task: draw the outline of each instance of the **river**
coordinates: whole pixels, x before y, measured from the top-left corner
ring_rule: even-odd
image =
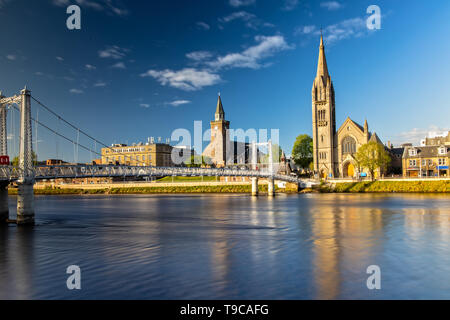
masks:
[[[450,299],[450,195],[306,194],[302,195],[278,195],[273,199],[262,196],[256,199],[246,195],[140,195],[36,196],[36,227],[20,229],[14,225],[0,228],[0,299]],[[66,268],[75,264],[81,268],[81,290],[68,290]],[[367,266],[377,265],[381,272],[381,290],[367,289]],[[10,196],[10,216],[14,216],[16,198]]]

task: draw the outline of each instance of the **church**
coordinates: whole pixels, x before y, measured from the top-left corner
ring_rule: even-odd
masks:
[[[312,112],[313,144],[313,158],[315,175],[316,174],[323,178],[336,178],[355,177],[358,173],[354,160],[354,156],[360,146],[372,141],[383,144],[376,134],[369,132],[367,119],[362,126],[348,117],[341,126],[337,129],[336,125],[335,98],[335,93],[332,81],[328,71],[324,45],[322,34],[321,36],[317,72],[312,89]],[[381,172],[378,170],[377,175]]]

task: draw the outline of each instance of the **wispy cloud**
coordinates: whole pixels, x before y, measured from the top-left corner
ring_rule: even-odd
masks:
[[[96,67],[90,64],[86,64],[85,67],[87,70],[95,70],[96,68]]]
[[[10,2],[10,0],[0,0],[0,9],[4,7],[6,4]]]
[[[104,12],[111,15],[120,16],[125,16],[129,14],[128,10],[121,8],[117,5],[116,5],[114,0],[95,0],[97,1],[91,0],[53,0],[53,4],[61,7],[68,6],[74,3],[74,2],[78,5],[83,8],[92,9],[97,11]]]
[[[194,68],[185,68],[178,71],[167,69],[161,71],[153,70],[149,70],[141,75],[141,77],[151,77],[155,79],[162,85],[166,86],[166,85],[187,91],[194,91],[202,89],[204,87],[213,85],[219,83],[221,80],[220,76],[208,70],[201,70]]]
[[[115,45],[114,46],[110,46],[103,50],[98,51],[98,54],[100,58],[108,58],[115,59],[117,60],[122,59],[126,56],[129,51],[129,49],[118,47],[120,46]]]
[[[55,58],[59,61],[64,61],[64,58],[59,56],[58,56]]]
[[[151,105],[144,103],[142,103],[138,106],[145,108],[149,108],[150,106]]]
[[[11,61],[13,61],[17,59],[16,55],[10,54],[6,56],[7,59]]]
[[[207,51],[193,51],[195,52],[187,53],[186,56],[187,58],[196,61],[203,61],[211,58],[213,55],[211,52]]]
[[[298,5],[299,4],[299,0],[284,0],[284,3],[282,7],[282,10],[287,11],[291,11],[295,9]]]
[[[175,107],[187,104],[189,104],[192,102],[188,100],[176,100],[174,101],[165,103],[168,105],[175,106]]]
[[[105,82],[99,81],[97,82],[92,86],[97,87],[106,87],[107,85]]]
[[[398,145],[405,143],[411,143],[414,145],[419,145],[421,140],[427,137],[432,138],[438,136],[446,136],[450,130],[450,127],[441,127],[434,125],[432,125],[427,128],[414,128],[408,131],[402,132],[398,134],[398,135],[394,137],[393,142]]]
[[[117,63],[111,66],[111,68],[120,69],[126,69],[126,67],[124,63],[122,62],[117,62]]]
[[[369,30],[366,25],[366,19],[361,17],[357,17],[355,18],[350,18],[328,26],[323,29],[323,33],[325,41],[329,44],[335,43],[341,40],[352,38],[358,38],[366,36],[372,33],[377,31],[375,30]],[[294,31],[294,35],[307,35],[320,36],[320,30],[317,26],[313,25],[308,25],[297,27]]]
[[[140,75],[143,77],[151,77],[155,79],[162,85],[169,86],[187,91],[193,91],[202,89],[203,87],[215,85],[221,81],[220,71],[235,68],[244,68],[257,69],[269,65],[263,61],[274,55],[278,52],[292,48],[281,35],[275,35],[273,36],[256,36],[255,40],[257,44],[249,47],[241,52],[231,53],[214,58],[210,52],[204,51],[197,51],[189,53],[186,56],[197,63],[198,68],[186,68],[179,70],[173,70],[169,69],[161,70],[150,70]]]
[[[248,6],[254,4],[255,4],[256,0],[229,0],[229,2],[230,6],[235,7]]]
[[[341,7],[342,9],[342,4],[336,1],[329,1],[320,3],[321,8],[326,8],[326,9],[331,11],[340,9]]]
[[[210,27],[207,23],[199,21],[199,22],[196,23],[197,27],[203,30],[209,30],[210,28]]]
[[[83,90],[72,88],[74,89],[70,89],[69,92],[73,94],[83,94],[84,92]]]
[[[224,25],[230,23],[234,21],[240,21],[244,22],[245,26],[252,29],[257,29],[261,27],[273,27],[273,24],[264,22],[255,15],[246,11],[237,11],[225,16],[218,19],[219,23],[219,28],[223,29]]]
[[[215,69],[230,68],[246,68],[257,69],[263,66],[260,61],[269,57],[280,51],[291,49],[293,47],[288,45],[283,36],[279,35],[273,36],[256,36],[255,40],[258,44],[250,47],[239,53],[232,53],[218,57],[215,60],[207,62],[207,65]]]

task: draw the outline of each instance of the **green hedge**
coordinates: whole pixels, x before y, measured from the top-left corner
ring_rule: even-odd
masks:
[[[251,185],[225,185],[221,186],[190,186],[146,187],[115,188],[105,189],[63,189],[57,188],[35,189],[34,192],[37,195],[60,195],[83,194],[147,194],[170,193],[251,193]],[[259,192],[267,192],[267,185],[259,185]],[[9,188],[9,195],[16,195],[18,190],[14,188]]]
[[[450,181],[444,181],[382,181],[366,182],[344,183],[337,183],[333,191],[341,193],[346,192],[356,193],[361,192],[388,192],[411,193],[445,193],[450,192]]]

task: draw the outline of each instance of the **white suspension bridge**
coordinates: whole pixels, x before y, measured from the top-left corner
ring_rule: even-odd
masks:
[[[4,97],[0,92],[0,156],[8,156],[7,115],[9,109],[15,109],[20,113],[19,156],[18,164],[14,166],[7,164],[0,166],[0,224],[7,221],[9,216],[8,201],[8,187],[11,182],[15,182],[18,186],[17,207],[17,216],[16,223],[20,225],[33,225],[35,216],[33,186],[37,180],[64,178],[121,177],[136,177],[189,176],[203,176],[248,177],[252,178],[252,195],[258,195],[258,179],[263,178],[268,179],[268,196],[274,196],[274,180],[284,181],[298,184],[303,188],[312,182],[287,175],[281,175],[274,172],[271,142],[266,143],[268,149],[269,161],[268,166],[258,169],[257,165],[257,146],[262,144],[252,143],[252,162],[251,167],[232,168],[199,168],[177,167],[134,166],[124,165],[82,165],[78,164],[70,165],[59,165],[47,166],[35,165],[33,157],[32,122],[37,126],[41,126],[55,135],[73,144],[77,150],[81,148],[97,155],[102,155],[79,142],[79,134],[83,135],[99,146],[108,147],[107,145],[94,138],[65,119],[31,95],[31,91],[25,87],[19,94],[11,97]],[[38,105],[52,114],[77,132],[77,140],[71,139],[47,125],[32,117],[31,108],[31,100],[35,101]]]

